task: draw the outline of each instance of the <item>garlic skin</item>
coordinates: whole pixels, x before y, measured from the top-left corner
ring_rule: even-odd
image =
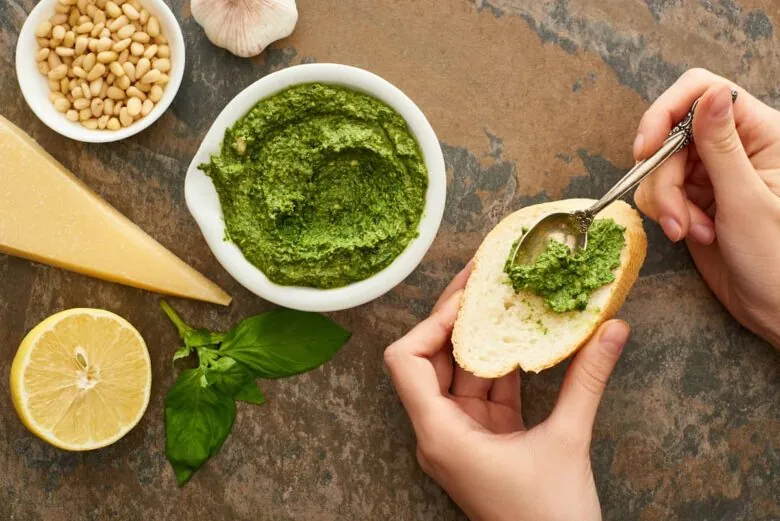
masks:
[[[197,23],[201,26],[212,43],[227,50],[239,57],[251,57],[259,54],[272,42],[289,36],[295,28],[298,18],[298,13],[295,0],[191,0],[192,14]]]

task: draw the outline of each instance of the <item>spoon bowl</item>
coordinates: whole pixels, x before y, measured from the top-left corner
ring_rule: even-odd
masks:
[[[587,233],[581,233],[573,214],[564,212],[556,212],[544,216],[531,227],[520,239],[515,246],[511,256],[513,264],[530,264],[544,252],[551,240],[555,240],[564,244],[573,251],[587,248]]]

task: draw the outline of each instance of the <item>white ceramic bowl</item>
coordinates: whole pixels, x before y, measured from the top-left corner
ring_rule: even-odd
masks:
[[[172,102],[182,81],[185,65],[185,46],[181,29],[172,12],[163,0],[141,0],[141,5],[159,19],[162,33],[168,40],[171,53],[171,63],[170,80],[165,87],[163,96],[150,113],[129,126],[116,131],[104,130],[91,130],[66,119],[65,115],[57,111],[48,97],[50,92],[47,78],[39,72],[35,56],[38,49],[35,32],[39,25],[55,14],[56,0],[41,0],[33,9],[28,16],[19,35],[16,50],[16,71],[22,94],[30,107],[40,120],[53,130],[64,136],[78,141],[96,143],[117,141],[133,135],[148,127],[162,115]]]
[[[336,311],[361,305],[382,295],[404,280],[419,264],[436,236],[444,212],[446,193],[446,172],[440,145],[433,129],[419,108],[400,90],[382,78],[361,69],[337,64],[308,64],[288,68],[266,76],[248,87],[233,99],[220,114],[210,129],[188,169],[185,186],[186,201],[209,246],[220,263],[244,287],[263,298],[284,307],[308,311]],[[369,278],[340,288],[326,290],[306,287],[283,286],[272,283],[257,267],[247,261],[237,246],[225,240],[225,226],[218,195],[210,178],[198,169],[198,165],[209,161],[211,154],[218,154],[226,130],[245,114],[258,102],[293,85],[317,82],[342,86],[371,95],[383,101],[404,117],[412,133],[416,136],[422,151],[428,172],[428,184],[425,209],[419,227],[419,236],[385,269]]]

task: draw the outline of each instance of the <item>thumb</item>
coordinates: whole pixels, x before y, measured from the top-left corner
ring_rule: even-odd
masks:
[[[628,339],[629,327],[626,323],[618,320],[611,320],[604,324],[575,357],[569,367],[564,380],[557,403],[550,418],[551,422],[568,434],[569,438],[589,442],[597,410],[608,380]]]
[[[734,117],[732,91],[727,84],[711,86],[700,99],[694,118],[694,138],[697,151],[707,170],[714,189],[716,201],[719,209],[743,207],[755,204],[757,197],[768,189],[753,167],[743,146],[737,130]]]

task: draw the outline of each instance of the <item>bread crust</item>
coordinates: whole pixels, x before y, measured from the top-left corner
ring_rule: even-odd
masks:
[[[611,217],[626,228],[625,235],[627,252],[621,265],[615,272],[615,280],[610,285],[614,286],[607,302],[593,320],[586,332],[570,345],[562,354],[543,363],[531,366],[523,366],[521,361],[508,362],[501,370],[488,371],[472,365],[461,355],[466,348],[464,331],[467,326],[462,311],[471,294],[478,290],[473,287],[476,282],[473,276],[469,279],[460,303],[459,311],[452,335],[453,355],[458,364],[465,370],[479,377],[486,378],[498,378],[507,374],[518,368],[528,372],[538,372],[556,365],[569,357],[586,344],[601,324],[615,316],[624,302],[629,291],[637,279],[646,255],[647,239],[639,213],[625,202],[617,201],[597,215],[602,218]],[[485,258],[495,254],[495,247],[490,252],[486,245],[492,244],[492,236],[502,234],[503,229],[519,222],[534,222],[543,216],[556,211],[570,211],[591,206],[595,201],[587,199],[569,199],[525,207],[504,218],[486,237],[476,254],[474,260],[474,274],[478,271]]]

